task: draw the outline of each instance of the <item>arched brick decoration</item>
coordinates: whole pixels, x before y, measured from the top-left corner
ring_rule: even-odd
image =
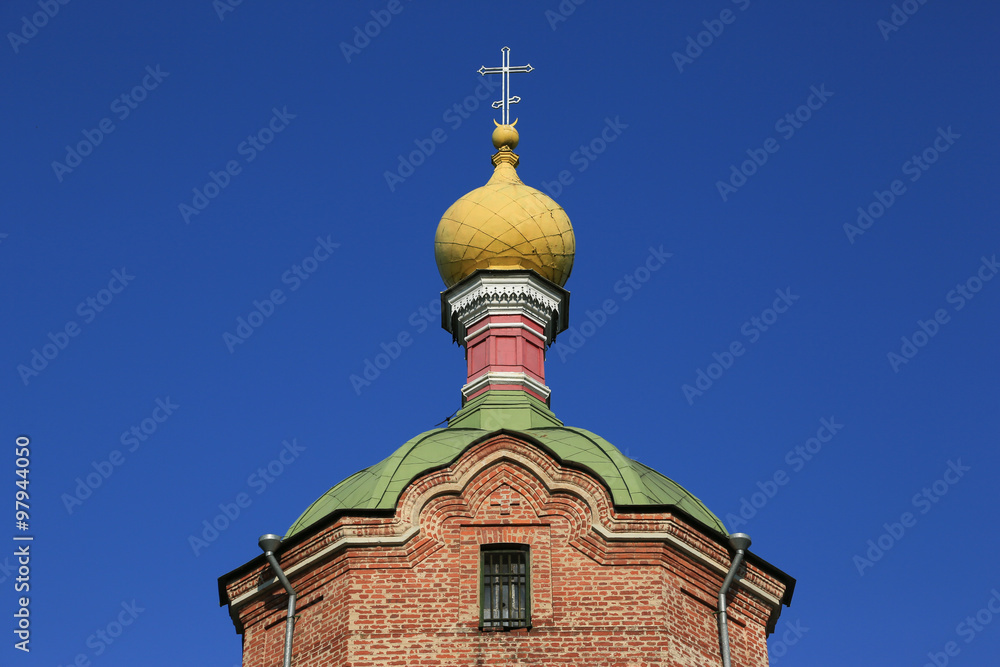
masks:
[[[679,514],[659,508],[627,513],[616,509],[606,488],[587,472],[563,467],[542,449],[511,434],[499,434],[471,446],[451,466],[422,475],[405,488],[393,514],[333,517],[289,541],[280,554],[281,563],[300,596],[293,665],[308,666],[387,667],[409,665],[518,665],[627,667],[721,665],[714,600],[730,563],[719,536]],[[270,667],[281,662],[286,596],[260,557],[223,578],[223,599],[244,639],[244,667]],[[503,632],[478,630],[478,574],[480,545],[493,543],[529,544],[531,552],[532,628]],[[789,577],[752,558],[729,606],[733,665],[767,666],[766,639],[788,594]]]

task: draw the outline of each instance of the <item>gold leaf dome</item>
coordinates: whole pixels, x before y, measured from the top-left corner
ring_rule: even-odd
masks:
[[[451,287],[478,269],[522,270],[530,269],[560,286],[565,285],[573,265],[575,250],[575,239],[571,223],[563,208],[541,191],[526,185],[519,179],[515,168],[520,160],[512,150],[518,143],[518,134],[512,125],[498,125],[492,138],[499,151],[493,156],[494,174],[485,185],[470,192],[459,199],[444,213],[435,235],[435,256],[439,271],[447,287]]]

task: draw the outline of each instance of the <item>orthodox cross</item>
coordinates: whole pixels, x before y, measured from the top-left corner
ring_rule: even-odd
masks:
[[[509,105],[519,103],[521,98],[517,96],[509,96],[510,85],[509,78],[509,73],[525,73],[533,70],[532,65],[510,67],[509,58],[510,49],[506,46],[502,48],[502,67],[488,67],[482,66],[478,71],[481,75],[494,74],[502,74],[502,85],[501,90],[502,100],[492,102],[492,108],[497,109],[502,108],[502,124],[506,125],[509,124]]]

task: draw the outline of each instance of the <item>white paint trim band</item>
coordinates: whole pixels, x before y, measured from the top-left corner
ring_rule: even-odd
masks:
[[[491,329],[512,328],[521,328],[533,334],[539,338],[544,342],[547,342],[545,335],[530,327],[522,322],[512,323],[497,322],[495,323],[488,323],[472,332],[466,333],[466,341],[469,342],[483,333]]]
[[[551,389],[537,380],[522,372],[488,372],[479,376],[462,387],[462,394],[467,398],[473,394],[491,385],[501,384],[522,386],[533,391],[547,399],[551,393]]]

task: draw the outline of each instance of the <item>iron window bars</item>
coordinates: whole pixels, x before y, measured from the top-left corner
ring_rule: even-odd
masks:
[[[484,630],[505,630],[531,627],[530,610],[530,573],[528,545],[499,544],[501,545],[483,545],[481,549],[480,628]]]

